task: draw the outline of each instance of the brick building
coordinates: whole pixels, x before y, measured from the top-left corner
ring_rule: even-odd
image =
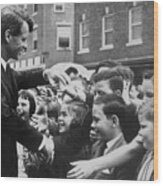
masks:
[[[153,69],[154,59],[154,1],[142,1],[140,2],[114,2],[92,3],[79,3],[75,4],[75,29],[74,58],[74,62],[82,64],[90,69],[94,68],[98,64],[104,61],[110,60],[110,59],[130,66],[134,70],[137,77],[141,76],[145,69]]]
[[[73,34],[74,26],[73,28],[74,22],[74,5],[70,3],[58,3],[56,4],[32,4],[18,5],[25,9],[33,18],[34,22],[34,30],[32,34],[30,34],[28,42],[28,50],[26,54],[21,57],[20,61],[14,62],[11,64],[15,69],[20,70],[28,70],[40,68],[45,67],[49,67],[59,62],[68,62],[73,61]]]

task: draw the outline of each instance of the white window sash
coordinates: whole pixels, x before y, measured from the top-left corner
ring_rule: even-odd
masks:
[[[107,45],[106,46],[105,41],[106,33],[112,33],[113,32],[113,28],[105,29],[105,19],[108,17],[112,17],[112,13],[111,15],[103,16],[102,21],[102,48],[101,49],[106,47],[111,48],[113,48],[113,44],[111,43]]]
[[[83,40],[84,38],[88,38],[89,37],[89,33],[83,34],[82,33],[83,24],[87,23],[86,22],[86,21],[79,23],[79,50],[82,51],[88,52],[89,50],[89,48],[84,48],[83,45]]]
[[[139,40],[139,42],[142,38],[137,39],[133,39],[132,36],[133,32],[133,28],[134,26],[138,26],[142,25],[142,21],[137,22],[133,23],[132,22],[132,14],[133,10],[138,9],[140,9],[140,7],[136,7],[135,9],[135,7],[129,10],[129,43],[130,43],[134,41]]]

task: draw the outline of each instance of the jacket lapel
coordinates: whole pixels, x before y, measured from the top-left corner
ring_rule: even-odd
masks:
[[[17,94],[16,87],[17,87],[15,83],[15,85],[11,82],[14,81],[14,78],[12,74],[11,73],[11,77],[9,78],[2,65],[1,66],[1,78],[2,92],[3,90],[7,98],[9,103],[15,107],[17,103],[15,103],[17,99]]]

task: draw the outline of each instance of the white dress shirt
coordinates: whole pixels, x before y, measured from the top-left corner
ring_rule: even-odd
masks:
[[[2,58],[1,59],[1,63],[5,71],[6,71],[7,62]]]

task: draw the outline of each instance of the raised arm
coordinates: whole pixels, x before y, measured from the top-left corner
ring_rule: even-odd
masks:
[[[118,167],[131,160],[138,157],[139,156],[141,156],[144,151],[142,144],[137,141],[137,136],[132,142],[115,150],[108,154],[95,159],[85,161],[81,161],[73,162],[70,164],[75,167],[68,172],[67,177],[68,178],[75,178],[77,179],[88,178],[94,173],[97,171],[108,168],[117,167]]]

